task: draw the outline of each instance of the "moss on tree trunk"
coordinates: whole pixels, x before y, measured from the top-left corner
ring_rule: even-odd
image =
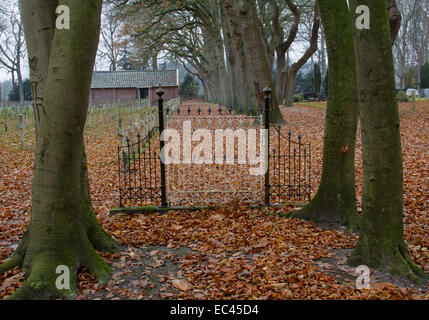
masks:
[[[115,250],[115,244],[111,238],[106,235],[96,221],[90,199],[85,155],[84,157],[83,135],[89,99],[89,89],[98,41],[101,10],[101,0],[78,0],[48,1],[41,6],[38,0],[22,0],[21,4],[25,29],[29,52],[30,69],[33,91],[44,87],[43,94],[33,94],[38,107],[37,132],[32,198],[32,214],[29,227],[16,251],[9,261],[0,266],[0,273],[20,264],[27,277],[25,284],[10,298],[15,299],[47,299],[61,297],[66,298],[71,296],[77,289],[76,275],[80,268],[87,267],[104,283],[109,278],[110,268],[99,256],[95,250]],[[55,14],[45,14],[43,10],[50,10],[60,4],[67,5],[71,11],[71,30],[55,30]],[[56,269],[60,264],[70,268],[70,290],[59,290],[55,285],[57,277]]]
[[[329,94],[325,126],[322,179],[317,194],[307,206],[292,215],[314,221],[347,226],[352,230],[359,226],[359,216],[356,209],[355,178],[354,164],[358,109],[356,79],[355,58],[351,24],[347,4],[341,0],[319,0],[318,4],[326,38],[328,54],[330,61]]]
[[[362,5],[368,6],[370,13],[370,28],[361,30],[354,27],[354,36],[357,65],[359,102],[362,134],[364,176],[363,177],[362,222],[358,244],[348,262],[354,266],[362,264],[370,267],[385,269],[396,275],[405,276],[415,281],[419,281],[420,277],[424,276],[423,271],[411,261],[404,239],[403,212],[403,179],[402,156],[400,132],[400,123],[395,91],[394,68],[391,46],[391,38],[385,0],[350,0],[353,22],[357,17],[355,13],[357,6]]]

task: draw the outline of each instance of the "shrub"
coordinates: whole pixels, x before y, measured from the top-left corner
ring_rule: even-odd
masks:
[[[301,102],[303,99],[303,95],[301,94],[295,94],[294,97],[294,102]]]
[[[408,102],[409,100],[408,96],[407,95],[404,91],[399,91],[397,95],[397,101],[404,102]]]

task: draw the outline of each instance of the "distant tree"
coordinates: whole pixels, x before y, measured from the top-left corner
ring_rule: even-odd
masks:
[[[405,89],[406,88],[414,88],[416,83],[415,74],[414,68],[413,67],[409,67],[407,70],[407,71],[404,76]]]
[[[136,56],[135,51],[130,44],[124,44],[120,51],[119,57],[118,64],[119,69],[126,70],[145,70],[149,69],[149,67],[148,62],[137,57]]]
[[[0,6],[0,67],[5,69],[12,74],[12,83],[15,89],[17,82],[20,89],[22,87],[22,60],[25,56],[26,50],[23,25],[21,19],[21,15],[19,14],[20,8],[17,1],[5,2],[7,1],[1,1],[3,2]],[[22,90],[19,93],[20,101],[24,101],[24,94]]]
[[[414,75],[418,84],[421,77],[420,73],[421,67],[428,61],[429,55],[429,50],[427,50],[429,43],[429,0],[402,0],[397,2],[398,9],[402,15],[402,23],[401,27],[398,31],[398,35],[394,47],[396,69],[396,73],[400,80],[400,85],[402,89],[407,88],[406,80],[410,66],[416,67]],[[394,2],[393,0],[387,2]]]
[[[128,49],[128,45],[124,45],[124,46],[120,51],[120,57],[118,61],[118,67],[123,70],[131,70],[133,66],[130,58],[130,50]]]
[[[312,92],[313,84],[313,77],[312,72],[310,72],[304,73],[303,71],[299,71],[295,81],[295,92],[298,93],[305,93]]]
[[[120,58],[121,49],[124,44],[123,38],[120,32],[121,23],[119,19],[116,15],[114,11],[114,6],[108,3],[107,2],[103,8],[102,23],[100,35],[100,44],[98,50],[98,54],[100,58],[106,59],[109,63],[109,67],[110,71],[117,71],[118,65],[118,61]]]
[[[317,63],[314,64],[313,73],[313,93],[320,94],[322,81],[322,77],[320,65]]]
[[[179,94],[184,98],[192,98],[197,96],[200,88],[199,82],[193,80],[195,79],[189,74],[187,74],[184,79],[181,85],[180,84]]]
[[[320,18],[319,11],[317,5],[315,5],[314,9],[312,26],[310,36],[309,42],[309,46],[300,59],[296,62],[289,68],[287,80],[286,84],[285,99],[287,106],[293,106],[293,94],[295,86],[297,74],[304,65],[318,49],[318,40],[320,24]]]
[[[426,64],[422,66],[421,71],[421,82],[420,87],[423,88],[429,88],[429,60]]]
[[[11,89],[8,95],[8,99],[9,101],[18,102],[20,101],[20,87],[19,83],[18,83]],[[31,87],[31,83],[29,79],[27,79],[23,81],[23,88],[24,100],[26,101],[30,101],[32,100]]]

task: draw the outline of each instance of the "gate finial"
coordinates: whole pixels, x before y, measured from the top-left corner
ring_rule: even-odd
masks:
[[[263,89],[263,93],[264,93],[266,97],[268,97],[272,94],[272,90],[271,88],[267,86],[267,87]]]
[[[162,98],[162,97],[164,94],[165,93],[161,86],[161,84],[159,84],[159,88],[156,90],[156,94],[160,97],[158,98]]]

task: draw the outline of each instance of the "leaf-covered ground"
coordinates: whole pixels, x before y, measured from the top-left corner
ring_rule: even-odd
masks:
[[[117,254],[102,254],[114,269],[113,277],[107,286],[100,288],[92,274],[83,269],[79,275],[80,285],[78,299],[429,299],[429,287],[418,287],[373,270],[371,290],[357,290],[355,285],[356,273],[343,262],[357,241],[357,235],[346,234],[340,230],[327,230],[297,219],[287,219],[274,214],[288,209],[266,209],[251,210],[236,203],[215,211],[190,212],[172,212],[163,215],[109,216],[108,211],[117,205],[116,147],[118,143],[115,121],[100,127],[87,129],[85,139],[87,148],[92,198],[98,219],[108,233],[117,239],[123,250]],[[400,104],[405,178],[404,211],[405,235],[413,259],[429,273],[429,101],[418,101],[418,113],[412,114],[410,104]],[[0,262],[12,254],[29,222],[31,207],[31,185],[33,161],[34,130],[28,130],[26,135],[27,151],[20,151],[18,134],[13,131],[5,133],[0,122]],[[302,134],[305,141],[311,141],[313,148],[313,178],[317,187],[321,172],[325,110],[319,104],[317,107],[301,106],[282,109],[288,126]],[[18,267],[0,276],[0,299],[13,293],[25,280]],[[358,202],[360,208],[362,172],[360,142],[358,142],[356,163]]]

